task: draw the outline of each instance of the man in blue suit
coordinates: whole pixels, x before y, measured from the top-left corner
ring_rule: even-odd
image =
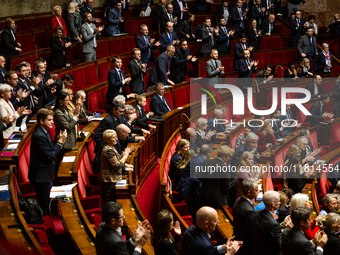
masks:
[[[306,25],[305,21],[302,17],[301,19],[301,12],[302,11],[298,10],[296,12],[296,18],[294,19],[290,22],[290,26],[292,33],[291,42],[291,46],[297,46],[300,38],[304,33],[304,28]]]
[[[215,209],[211,207],[205,206],[199,209],[196,214],[196,226],[190,226],[185,232],[182,239],[182,248],[181,255],[215,255],[220,254],[233,255],[238,251],[241,246],[242,242],[234,241],[233,242],[233,238],[228,239],[227,243],[222,245],[214,246],[213,245],[210,239],[211,233],[215,230],[216,226],[219,222],[218,219],[218,215]]]
[[[150,61],[153,62],[155,61],[154,55],[152,50],[161,45],[160,41],[156,42],[155,43],[155,38],[152,38],[148,35],[149,33],[147,25],[143,24],[140,26],[140,30],[141,34],[137,36],[135,41],[136,43],[136,47],[140,49],[141,53],[141,59],[142,63],[146,63],[147,64],[147,68],[150,68]]]
[[[67,130],[60,131],[56,144],[53,143],[48,132],[53,126],[53,118],[54,112],[45,108],[41,108],[37,113],[37,121],[38,125],[35,131],[33,132],[31,140],[30,157],[29,173],[28,177],[31,183],[35,188],[37,200],[42,210],[44,215],[49,215],[50,190],[53,184],[53,177],[56,170],[55,161],[64,144],[67,137]]]
[[[261,0],[256,0],[256,4],[252,5],[250,9],[250,17],[256,19],[258,26],[261,26],[265,18],[264,19],[264,14],[266,10],[265,11],[265,7],[261,6]]]
[[[164,84],[169,84],[173,85],[176,84],[167,77],[170,75],[170,68],[171,58],[174,56],[175,52],[175,47],[171,45],[167,46],[167,50],[159,55],[150,74],[149,79],[151,84],[156,84],[160,82]]]
[[[171,45],[175,46],[179,44],[179,39],[178,41],[177,35],[173,30],[173,23],[169,21],[166,24],[165,28],[165,32],[163,32],[160,36],[160,40],[161,44],[160,47],[160,51],[163,52],[166,50],[167,46]]]
[[[230,53],[231,45],[231,41],[235,32],[234,30],[230,30],[230,29],[226,27],[226,22],[225,18],[221,18],[219,22],[220,26],[219,29],[219,33],[218,42],[216,46],[219,55],[225,54],[229,54]]]
[[[246,48],[247,49],[250,51],[254,50],[253,49],[253,46],[249,46],[249,45],[247,42],[247,36],[243,33],[242,33],[239,38],[240,42],[234,45],[234,49],[235,55],[233,63],[233,69],[234,67],[237,71],[238,69],[238,61],[243,58],[243,52]]]
[[[115,8],[112,8],[108,15],[108,24],[105,30],[109,35],[113,35],[120,34],[120,27],[119,29],[120,23],[124,23],[124,19],[122,13],[122,3],[120,2],[116,2],[115,4]]]
[[[271,36],[273,29],[274,31],[275,25],[275,16],[274,14],[270,14],[268,18],[269,19],[264,19],[262,23],[263,34],[269,36]]]
[[[231,17],[232,15],[232,23],[231,27],[235,32],[235,37],[239,37],[240,33],[244,33],[245,26],[245,22],[247,19],[247,12],[242,8],[243,2],[242,0],[238,0],[236,3],[236,7],[233,7]]]
[[[109,71],[108,76],[109,86],[106,94],[105,97],[107,100],[108,105],[111,105],[114,98],[118,95],[123,95],[126,99],[130,98],[134,98],[138,95],[133,93],[132,93],[128,95],[126,94],[125,87],[131,81],[131,77],[126,78],[125,76],[125,72],[121,69],[122,64],[122,60],[119,56],[115,56],[114,58],[113,56],[112,62],[114,67]]]
[[[156,89],[155,87],[156,92],[153,96],[150,103],[150,110],[157,116],[161,116],[171,111],[172,110],[165,96],[164,95],[164,84],[163,84],[159,82],[159,83],[156,84]]]
[[[6,69],[5,68],[5,63],[6,65],[5,58],[2,56],[0,56],[0,84],[6,83],[5,78]]]
[[[258,60],[254,60],[250,58],[250,51],[248,50],[244,50],[243,53],[243,58],[239,60],[238,64],[239,72],[238,78],[237,80],[237,84],[240,88],[245,87],[250,87],[252,84],[252,78],[253,72],[257,72],[257,66],[259,62]]]

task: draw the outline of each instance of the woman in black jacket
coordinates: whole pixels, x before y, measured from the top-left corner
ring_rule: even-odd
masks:
[[[53,67],[54,70],[62,68],[70,65],[68,59],[67,55],[67,51],[70,47],[72,44],[72,42],[68,42],[64,35],[64,31],[62,27],[61,26],[57,26],[54,30],[53,35],[54,36],[49,39],[49,43],[51,47],[50,62]]]
[[[163,14],[166,13],[166,9],[165,4],[166,6],[166,0],[160,0],[159,3],[156,8],[156,12],[158,20],[159,21],[161,21]]]
[[[340,216],[336,213],[331,212],[326,215],[325,219],[323,219],[323,225],[325,229],[326,230],[324,230],[328,237],[328,240],[326,244],[323,248],[324,252],[322,253],[325,255],[329,255],[340,254],[340,242],[339,238],[337,234],[340,230]]]
[[[165,209],[162,209],[156,216],[153,224],[153,228],[154,232],[152,236],[152,244],[154,248],[155,255],[178,255],[177,251],[177,247],[181,240],[181,230],[180,225],[177,220],[174,225],[172,213]],[[173,229],[175,236],[174,238],[171,233]]]
[[[249,41],[249,45],[254,47],[253,51],[254,50],[260,50],[261,44],[260,39],[262,39],[263,38],[262,31],[257,28],[257,23],[256,19],[251,19],[250,22],[250,26],[248,32]]]

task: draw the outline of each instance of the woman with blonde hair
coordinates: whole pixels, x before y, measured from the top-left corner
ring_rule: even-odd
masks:
[[[54,30],[57,26],[61,26],[63,28],[64,34],[66,37],[67,35],[67,31],[64,19],[62,17],[62,8],[59,6],[54,6],[52,12],[52,13],[54,16],[51,21],[52,30]]]
[[[155,255],[163,255],[165,254],[178,255],[177,251],[177,247],[181,240],[181,230],[180,226],[179,221],[174,222],[172,213],[166,209],[162,209],[156,216],[153,223],[153,229],[154,231],[151,239],[152,245],[154,248]],[[174,238],[171,233],[173,229],[175,236]]]
[[[208,122],[207,119],[203,118],[199,118],[196,123],[196,135],[197,133],[196,139],[196,143],[199,149],[203,144],[210,144],[211,137],[216,134],[216,130],[211,130],[207,133],[204,131],[206,130],[208,126]]]
[[[310,64],[310,60],[307,58],[303,58],[299,68],[298,67],[297,72],[299,77],[304,77],[313,76],[313,75]]]
[[[326,244],[323,248],[323,254],[326,255],[331,255],[340,254],[340,241],[338,235],[338,234],[340,230],[340,215],[332,212],[326,215],[322,222],[325,229],[324,230],[328,237],[328,240]]]
[[[81,37],[82,39],[82,35],[80,32],[81,22],[81,18],[79,10],[78,3],[76,2],[70,2],[68,9],[68,14],[67,18],[68,22],[67,30],[68,30],[67,38],[72,42],[82,42]]]
[[[175,152],[172,156],[170,162],[169,175],[170,179],[174,181],[174,187],[176,187],[180,178],[181,177],[177,168],[177,164],[182,160],[182,158],[186,151],[190,149],[190,142],[186,139],[181,139],[177,144]]]
[[[276,140],[273,129],[272,130],[271,122],[267,120],[264,120],[264,124],[262,126],[259,130],[257,134],[259,138],[257,146],[258,152],[260,153],[266,150],[266,149],[274,144],[276,144]]]

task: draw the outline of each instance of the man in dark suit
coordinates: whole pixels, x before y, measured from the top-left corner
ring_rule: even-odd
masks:
[[[166,50],[167,46],[171,45],[175,46],[179,44],[179,39],[178,41],[177,35],[173,30],[173,23],[169,21],[168,21],[165,26],[165,30],[160,36],[160,40],[161,44],[160,47],[160,51],[163,52]]]
[[[234,49],[235,55],[233,62],[233,68],[237,70],[238,70],[238,61],[243,58],[243,52],[246,48],[247,49],[250,51],[254,50],[253,49],[253,46],[249,46],[249,45],[247,42],[247,36],[243,33],[242,33],[239,38],[240,42],[234,45]]]
[[[175,84],[177,84],[186,81],[187,69],[187,63],[192,63],[196,61],[197,60],[196,56],[194,56],[190,55],[190,49],[188,48],[188,44],[187,40],[183,40],[180,42],[180,46],[176,50],[174,58],[172,59],[172,63],[170,66],[170,72],[172,80]]]
[[[164,13],[161,17],[161,21],[160,23],[161,27],[161,31],[165,31],[166,30],[166,26],[168,22],[171,22],[176,29],[177,27],[179,17],[178,19],[178,17],[174,15],[173,10],[173,5],[170,3],[169,2],[166,6],[166,13]]]
[[[259,84],[264,84],[271,81],[273,79],[273,75],[271,75],[272,70],[272,66],[270,64],[266,64],[263,69],[259,72],[257,73],[256,78],[256,82]]]
[[[108,105],[111,105],[114,98],[118,95],[123,95],[126,99],[131,98],[135,98],[137,95],[133,93],[127,95],[125,88],[126,85],[131,81],[131,77],[126,78],[124,70],[121,69],[122,65],[122,61],[120,57],[121,56],[114,56],[112,60],[112,63],[114,67],[110,70],[108,74],[108,78],[109,84],[107,92],[105,96]]]
[[[281,246],[282,242],[281,233],[281,227],[279,223],[275,221],[273,216],[275,211],[280,208],[280,194],[275,191],[266,191],[263,196],[263,201],[265,205],[265,209],[257,211],[252,222],[253,246],[253,255],[281,255]]]
[[[328,94],[328,93],[324,88],[322,85],[322,79],[321,75],[314,75],[314,80],[306,85],[305,89],[309,90],[311,94],[311,98],[320,98],[322,93]],[[300,98],[304,98],[305,96],[305,94],[299,94],[298,97]]]
[[[291,46],[297,46],[300,38],[304,33],[303,31],[305,26],[306,26],[305,20],[302,18],[301,17],[301,12],[302,11],[298,10],[296,12],[296,18],[291,21],[290,24],[290,28],[292,32],[291,42]]]
[[[245,26],[245,22],[247,19],[247,12],[242,8],[243,2],[242,0],[238,0],[236,3],[236,8],[235,6],[232,10],[232,23],[231,27],[235,32],[235,37],[239,37],[241,33],[244,33]]]
[[[227,130],[226,132],[226,126],[220,123],[215,123],[215,120],[218,119],[223,119],[224,116],[226,112],[225,113],[222,109],[216,108],[214,110],[214,114],[213,116],[209,118],[206,133],[210,132],[211,131],[216,131],[216,134],[212,136],[211,137],[210,141],[211,143],[215,143],[217,135],[225,137],[228,132]]]
[[[4,30],[3,30],[1,34],[1,38],[0,55],[2,55],[5,59],[19,54],[22,50],[21,48],[21,44],[17,42],[17,40],[13,30],[15,29],[15,22],[11,18],[7,18],[6,21],[6,26]]]
[[[257,72],[257,66],[259,62],[258,60],[254,60],[250,58],[250,51],[248,50],[244,50],[243,53],[243,58],[238,61],[239,75],[238,74],[237,84],[240,88],[253,86],[252,85],[252,78],[253,72]]]
[[[218,215],[215,209],[207,206],[204,206],[197,211],[196,216],[196,226],[190,226],[185,232],[182,239],[182,246],[181,255],[212,255],[221,254],[232,255],[236,253],[239,249],[242,243],[238,241],[233,241],[234,238],[230,238],[227,243],[222,245],[214,246],[213,245],[210,239],[211,233],[215,230],[216,226],[219,222],[218,219]]]
[[[255,214],[255,210],[254,205],[252,200],[256,199],[259,192],[258,188],[258,184],[255,180],[251,179],[245,179],[241,184],[241,188],[242,196],[237,199],[233,207],[233,224],[234,230],[233,234],[237,240],[243,241],[243,245],[237,254],[244,255],[252,255],[252,235],[249,233],[252,233],[252,224]]]
[[[134,236],[124,242],[120,230],[124,224],[124,220],[125,216],[121,205],[115,202],[108,202],[103,205],[102,212],[102,216],[103,222],[99,225],[96,234],[95,246],[97,255],[126,255],[131,254],[128,252],[133,250],[132,255],[139,255],[142,253],[142,249],[145,244],[150,237],[150,231],[148,228],[148,221],[146,220],[141,223],[142,224],[137,224],[135,231]]]
[[[194,169],[195,169],[196,166],[201,166],[204,161],[205,160],[210,158],[212,154],[212,148],[210,144],[203,144],[200,149],[198,154],[194,157],[190,159],[190,167]],[[192,150],[191,144],[190,147]]]
[[[276,139],[283,138],[284,136],[282,132],[285,128],[285,126],[281,124],[280,118],[281,112],[279,108],[278,108],[271,114],[271,118],[269,119],[268,120],[272,122],[272,128],[274,132]]]
[[[218,30],[212,27],[211,26],[211,19],[208,17],[207,16],[204,20],[204,25],[201,30],[202,43],[200,52],[202,53],[202,57],[207,57],[210,55],[211,49],[213,49],[215,45],[215,38],[218,38]]]
[[[217,50],[219,55],[225,54],[229,54],[231,49],[231,41],[233,40],[233,36],[235,32],[236,31],[230,30],[230,29],[226,27],[226,22],[225,18],[221,18],[219,22],[220,25],[218,35],[219,33],[218,41],[216,47]]]
[[[154,116],[154,114],[155,113],[151,112],[146,113],[144,110],[145,105],[146,107],[146,97],[143,95],[139,95],[136,97],[136,101],[137,103],[135,108],[138,116],[138,118],[144,118],[149,119],[149,118]]]
[[[292,112],[291,111],[291,106],[292,105],[288,104],[286,106],[286,113],[285,115],[281,115],[280,118],[281,123],[282,123],[286,126],[284,130],[282,132],[284,136],[287,136],[296,131],[297,129],[301,127],[301,123],[298,123],[296,126],[295,124]],[[283,121],[285,122],[282,122]]]
[[[135,41],[136,43],[136,47],[140,49],[141,53],[141,59],[143,63],[147,63],[147,68],[150,68],[150,61],[153,62],[155,61],[153,50],[161,44],[160,41],[156,42],[155,43],[155,38],[152,38],[148,35],[149,33],[147,25],[143,24],[140,26],[140,30],[141,34],[137,36]]]
[[[261,27],[265,18],[265,11],[266,11],[265,7],[261,6],[261,0],[256,0],[256,4],[252,5],[250,9],[250,17],[254,19],[256,19],[258,26]]]
[[[64,144],[67,137],[67,130],[60,131],[56,144],[53,143],[48,132],[53,126],[53,118],[54,112],[44,108],[37,111],[37,121],[38,125],[35,131],[33,132],[31,140],[30,156],[29,173],[28,177],[31,183],[35,188],[37,200],[42,210],[44,215],[49,215],[50,190],[53,184],[53,177],[56,170],[55,161]]]
[[[323,255],[323,248],[328,241],[327,234],[321,232],[317,232],[312,240],[308,240],[305,236],[304,231],[310,228],[311,221],[311,210],[307,208],[299,207],[293,209],[291,213],[291,217],[294,227],[290,229],[284,229],[282,236],[282,255],[301,254],[314,254],[314,246],[317,245],[315,255]]]
[[[81,22],[84,23],[85,21],[85,16],[84,16],[87,12],[91,13],[92,17],[91,22],[96,23],[100,23],[102,22],[101,19],[95,17],[95,9],[93,7],[93,1],[95,0],[85,0],[84,6],[79,9],[81,17]]]
[[[204,23],[202,23],[200,24],[194,28],[193,34],[197,40],[198,41],[202,41],[202,36],[201,31],[204,26]]]
[[[17,72],[10,70],[5,73],[5,82],[13,88],[11,92],[11,97],[9,100],[12,104],[14,108],[19,107],[23,105],[25,99],[29,96],[30,92],[22,89],[17,90],[18,79],[18,75]]]
[[[159,55],[149,76],[149,80],[152,85],[159,83],[174,85],[175,83],[169,78],[170,72],[171,60],[175,53],[175,48],[172,44],[167,47],[167,50]]]
[[[136,142],[136,140],[140,140],[144,141],[145,140],[143,136],[131,136],[131,130],[127,124],[120,124],[116,127],[116,131],[118,140],[117,139],[117,144],[114,146],[119,154],[122,155],[125,150],[129,155],[134,149],[134,147],[132,145],[128,147],[128,144],[132,142]],[[132,128],[134,128],[135,131],[137,129],[133,127],[131,126],[130,126]],[[123,115],[124,121],[125,119]]]
[[[274,7],[274,1],[276,0],[262,0],[261,3],[261,7],[265,9],[265,13],[264,13],[266,18],[268,18],[269,15],[273,13]]]
[[[189,12],[188,15],[188,20],[184,20],[181,24],[179,28],[179,34],[178,38],[181,42],[181,40],[186,40],[189,42],[193,42],[197,41],[197,39],[192,29],[193,22],[195,18],[194,14],[193,14]]]
[[[126,105],[125,108],[125,114],[123,115],[124,123],[131,131],[131,133],[140,135],[145,134],[150,134],[150,132],[143,128],[148,124],[145,123],[140,121],[140,118],[138,122],[137,121],[137,115],[135,109],[132,105]],[[140,140],[140,137],[136,137],[136,140]]]
[[[181,24],[184,18],[184,13],[188,12],[188,10],[187,3],[186,3],[182,0],[174,0],[171,2],[173,6],[173,12],[174,16],[178,17],[178,22],[177,26],[178,28]]]
[[[94,118],[93,113],[89,112],[86,108],[86,94],[84,90],[78,90],[75,94],[74,96],[75,102],[81,102],[81,107],[80,105],[81,110],[78,121],[79,124],[84,126],[88,125],[91,120],[92,119]]]
[[[58,95],[60,91],[64,88],[68,88],[72,87],[74,81],[74,77],[70,74],[65,74],[61,79],[57,79],[55,82],[56,90],[55,94]]]
[[[270,14],[268,18],[269,19],[263,19],[262,25],[263,33],[263,34],[267,36],[271,36],[272,32],[275,27],[275,16],[274,14]]]
[[[240,159],[243,152],[248,151],[252,152],[254,155],[254,161],[259,161],[256,159],[259,159],[259,155],[256,148],[257,146],[258,141],[258,137],[255,133],[251,132],[246,136],[246,140],[245,143],[240,145],[236,150],[230,162],[230,165],[235,167],[237,168],[239,164]]]
[[[147,64],[142,62],[141,59],[141,52],[138,48],[134,48],[132,52],[133,56],[133,58],[129,63],[128,68],[131,75],[131,81],[129,86],[131,94],[132,93],[134,93],[138,95],[143,93],[145,92],[144,77],[146,73]]]
[[[307,28],[306,34],[301,36],[299,40],[298,45],[297,47],[300,55],[300,59],[306,58],[310,60],[313,60],[318,53],[317,50],[316,43],[316,39],[314,35],[313,37],[313,29],[314,28],[311,27]]]
[[[6,71],[5,66],[6,62],[4,57],[0,55],[0,84],[6,83],[5,76]]]
[[[9,116],[11,115],[7,115],[1,120],[0,121],[0,150],[2,150],[4,146],[4,144],[3,131],[4,131],[8,128],[12,126],[11,123],[15,121],[16,119],[15,115]]]
[[[157,116],[161,116],[171,111],[172,110],[165,96],[164,95],[164,84],[160,83],[157,83],[155,89],[156,92],[151,99],[150,106],[150,110]]]

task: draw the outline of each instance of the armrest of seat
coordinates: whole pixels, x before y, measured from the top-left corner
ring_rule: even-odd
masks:
[[[85,185],[86,192],[88,197],[90,197],[96,195],[100,195],[101,193],[101,187],[92,185]]]
[[[84,210],[99,209],[101,208],[101,197],[99,195],[95,195],[95,196],[88,197],[80,199],[82,205]]]

